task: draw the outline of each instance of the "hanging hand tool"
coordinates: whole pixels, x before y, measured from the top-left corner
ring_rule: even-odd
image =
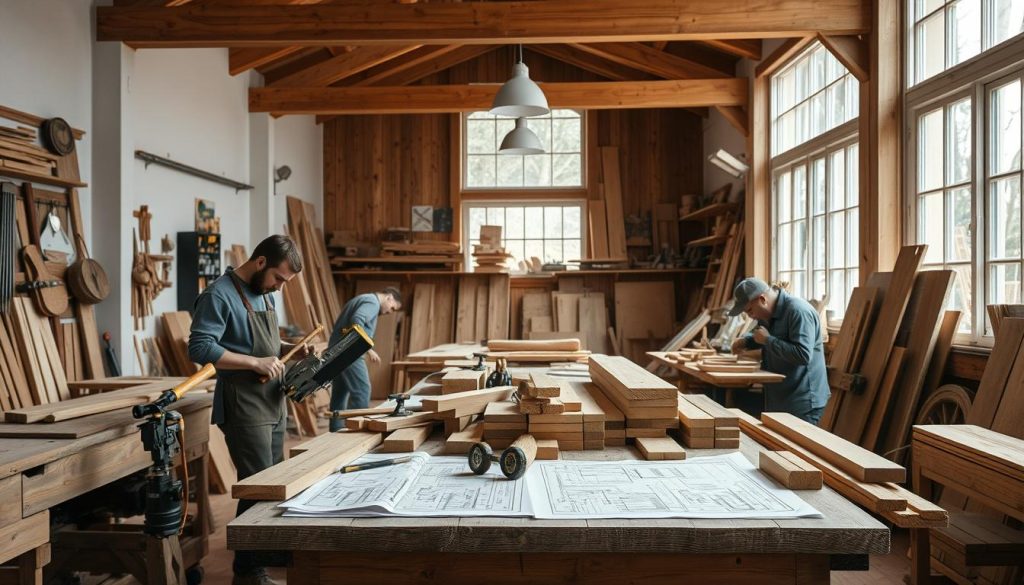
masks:
[[[331,382],[337,375],[363,356],[374,345],[373,341],[358,324],[344,330],[340,341],[326,350],[319,356],[313,355],[303,359],[285,373],[283,387],[284,392],[292,401],[300,402],[314,392]]]
[[[43,286],[35,288],[32,292],[32,296],[34,303],[43,314],[53,317],[60,317],[68,309],[68,294],[63,282],[58,280],[58,286]],[[22,248],[23,259],[28,280],[35,281],[51,281],[55,280],[47,268],[38,248],[32,244]]]
[[[537,450],[537,442],[531,434],[523,434],[497,457],[486,442],[480,442],[473,445],[468,454],[468,462],[471,470],[477,475],[482,475],[488,471],[492,462],[498,462],[502,473],[508,478],[514,480],[521,478],[536,458]]]

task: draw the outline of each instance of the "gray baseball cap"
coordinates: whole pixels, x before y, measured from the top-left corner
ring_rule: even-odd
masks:
[[[743,280],[737,284],[734,290],[734,303],[729,312],[729,316],[736,316],[744,312],[744,311],[751,301],[770,289],[769,285],[764,281],[760,279],[751,277]]]

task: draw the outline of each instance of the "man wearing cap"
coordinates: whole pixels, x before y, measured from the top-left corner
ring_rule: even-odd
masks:
[[[739,283],[734,289],[735,301],[729,315],[734,316],[744,313],[758,321],[758,326],[752,333],[736,339],[731,346],[734,354],[744,350],[762,349],[762,369],[787,376],[781,383],[764,383],[765,410],[771,412],[788,412],[814,424],[818,423],[830,394],[825,365],[819,315],[806,300],[790,295],[782,289],[770,287],[765,281],[755,278],[747,278]]]

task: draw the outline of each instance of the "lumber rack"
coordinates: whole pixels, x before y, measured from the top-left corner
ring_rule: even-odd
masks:
[[[189,175],[233,188],[236,194],[240,191],[247,190],[254,190],[254,186],[220,176],[210,172],[141,150],[135,150],[135,158],[144,161],[146,169],[151,164],[155,164],[161,166]]]
[[[194,496],[193,504],[181,536],[160,539],[144,534],[142,524],[107,523],[80,528],[70,524],[51,528],[52,561],[46,568],[47,577],[66,575],[73,570],[101,574],[130,574],[141,583],[153,585],[197,585],[203,581],[203,573],[200,563],[209,551],[209,536],[212,531],[212,511],[209,504],[208,474],[209,456],[208,443],[204,441],[184,450],[187,463],[190,467],[191,492]]]

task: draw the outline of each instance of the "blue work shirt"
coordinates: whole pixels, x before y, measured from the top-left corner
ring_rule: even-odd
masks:
[[[744,337],[748,349],[762,349],[762,368],[768,371],[785,375],[786,379],[778,383],[764,383],[765,410],[771,412],[787,412],[801,417],[812,410],[826,405],[830,395],[824,356],[819,313],[806,301],[780,290],[773,315],[769,321],[758,323],[769,331],[769,337],[764,345],[755,342],[751,333]]]
[[[354,325],[360,325],[369,338],[374,337],[381,305],[376,293],[369,293],[355,296],[344,307],[336,322],[328,346],[333,346],[341,341],[343,330]],[[337,410],[346,407],[334,400],[334,396],[351,395],[359,396],[359,405],[368,401],[371,394],[371,383],[365,359],[359,359],[350,366],[338,374],[332,385],[332,409]]]

